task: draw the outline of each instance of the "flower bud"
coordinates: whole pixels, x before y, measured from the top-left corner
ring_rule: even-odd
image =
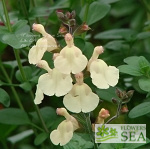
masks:
[[[98,116],[104,119],[108,118],[110,116],[109,111],[103,108],[100,110],[100,111]]]
[[[67,20],[71,19],[71,13],[69,12],[67,12],[66,11],[65,16]]]
[[[86,23],[81,24],[75,31],[74,34],[76,35],[80,35],[85,32],[91,29]]]
[[[116,89],[116,95],[121,99],[122,99],[124,95],[122,91],[117,88]]]
[[[113,98],[112,97],[112,101],[115,105],[116,104],[118,103],[117,99]]]
[[[71,13],[71,18],[73,18],[74,19],[76,15],[75,11],[74,9]]]
[[[40,33],[44,36],[48,34],[46,32],[43,25],[34,23],[32,26],[32,29]]]
[[[61,26],[59,29],[59,33],[62,34],[66,34],[68,31],[66,27],[65,26]]]
[[[75,76],[77,84],[81,84],[79,85],[83,84],[83,73],[81,72],[77,74],[75,74]]]
[[[130,98],[133,96],[134,90],[131,90],[127,92],[127,96]]]
[[[62,12],[58,11],[57,12],[56,10],[57,16],[60,20],[63,19],[64,19],[64,14]]]
[[[127,105],[126,104],[122,106],[121,109],[121,113],[127,113],[129,111]]]
[[[72,27],[76,25],[76,20],[74,19],[70,19],[69,22],[69,26]]]

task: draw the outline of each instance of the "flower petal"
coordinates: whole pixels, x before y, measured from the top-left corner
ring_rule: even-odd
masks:
[[[34,103],[36,104],[40,104],[42,101],[44,97],[43,93],[39,87],[38,86],[37,84],[37,89],[35,95]]]
[[[96,60],[91,63],[90,70],[92,81],[92,83],[98,87],[98,88],[105,89],[109,88],[109,84],[110,86],[114,86],[118,83],[119,75],[119,71],[116,67],[112,66],[110,66],[108,67],[106,63],[102,60],[98,59],[99,60]]]
[[[49,96],[51,96],[55,94],[57,96],[62,96],[68,93],[71,89],[73,85],[72,84],[72,79],[70,75],[67,75],[60,73],[55,67],[51,72],[44,74],[41,76],[40,77],[38,83],[40,88],[43,92],[45,94]]]
[[[29,63],[31,64],[35,64],[42,59],[43,56],[47,48],[47,40],[43,37],[44,38],[40,38],[37,42],[35,47],[34,45],[30,50],[28,55]]]
[[[39,87],[45,95],[52,96],[54,95],[55,91],[55,85],[53,79],[52,81],[52,77],[50,73],[46,73],[42,75],[41,75],[38,81],[38,85]]]
[[[46,39],[47,37],[47,51],[49,52],[53,51],[53,50],[58,48],[56,41],[50,34],[47,34]]]
[[[69,121],[64,120],[64,121],[60,123],[57,129],[57,130],[52,131],[50,135],[50,138],[53,144],[58,145],[60,142],[61,147],[62,146],[66,144],[70,141],[73,136],[73,126],[71,122]]]
[[[92,91],[89,86],[84,83],[81,85],[75,84],[70,92],[66,95],[65,96],[63,100],[63,102],[65,106],[68,110],[72,112],[77,113],[81,112],[81,111],[86,113],[91,111],[95,109],[97,106],[99,102],[99,98],[96,94],[95,95]]]
[[[98,87],[98,88],[105,89],[109,88],[109,86],[105,77],[105,70],[106,72],[108,67],[107,65],[104,61],[99,59],[99,60],[94,61],[91,63],[90,70],[92,81],[92,83]]]
[[[78,48],[74,46],[70,47],[66,46],[66,47],[62,49],[59,56],[58,55],[54,61],[54,64],[57,69],[61,72],[65,74],[70,74],[72,72],[74,74],[78,73],[85,69],[85,68],[87,64],[87,59],[82,53],[79,48]]]
[[[118,83],[119,75],[119,69],[117,69],[117,68],[113,66],[109,66],[108,69],[105,74],[106,76],[107,81],[110,86],[114,86]]]

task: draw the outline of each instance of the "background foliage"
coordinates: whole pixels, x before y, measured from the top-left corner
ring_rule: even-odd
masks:
[[[44,71],[37,68],[35,66],[29,65],[27,57],[29,49],[34,45],[36,40],[41,37],[40,35],[32,31],[32,25],[34,22],[43,24],[48,32],[56,38],[62,47],[65,45],[63,38],[58,32],[61,22],[57,19],[56,10],[70,11],[75,10],[77,22],[80,26],[81,22],[85,22],[92,28],[87,33],[80,36],[75,36],[75,43],[89,59],[91,57],[94,47],[98,45],[104,46],[105,52],[100,57],[110,65],[114,65],[120,69],[120,78],[117,87],[123,90],[135,90],[134,95],[128,105],[129,113],[122,115],[117,119],[111,122],[118,124],[147,124],[147,138],[150,138],[150,110],[150,0],[77,0],[79,1],[71,0],[42,0],[33,1],[35,0],[6,0],[6,6],[9,13],[11,27],[7,23],[7,18],[5,18],[4,8],[0,0],[0,87],[0,148],[3,149],[35,149],[39,148],[46,149],[58,149],[62,148],[67,149],[92,148],[92,145],[87,134],[78,132],[74,136],[70,143],[69,143],[63,147],[55,146],[49,140],[49,133],[64,119],[56,115],[55,110],[58,107],[62,107],[63,105],[61,98],[45,96],[43,103],[38,107],[35,106],[33,102],[35,90],[38,78]],[[111,116],[115,115],[117,106],[112,103],[112,97],[117,98],[115,94],[115,88],[112,87],[106,90],[96,89],[91,83],[91,81],[88,77],[85,81],[99,96],[103,101],[92,114],[92,120],[94,121],[100,109],[103,107],[110,111]],[[99,145],[99,149],[104,149],[108,148],[113,149],[127,149],[140,148],[145,149],[150,147],[149,140],[148,140],[146,145],[140,144],[103,144]],[[52,58],[52,54],[46,53],[43,58],[49,61],[49,65],[53,67]],[[46,129],[41,121],[40,121],[38,116],[42,116]]]

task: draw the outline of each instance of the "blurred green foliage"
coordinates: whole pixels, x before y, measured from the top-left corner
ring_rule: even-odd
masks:
[[[0,0],[0,108],[0,149],[10,149],[60,149],[87,148],[93,148],[91,143],[86,134],[82,136],[80,132],[76,133],[70,143],[62,147],[53,145],[49,139],[49,134],[41,131],[37,126],[42,127],[35,112],[35,108],[32,102],[33,94],[35,90],[38,78],[45,71],[30,65],[29,65],[27,57],[29,50],[35,43],[40,36],[39,34],[32,31],[32,24],[36,22],[44,25],[47,32],[54,36],[62,48],[65,45],[63,37],[58,32],[61,22],[57,19],[56,10],[63,11],[65,12],[75,10],[77,24],[80,25],[85,22],[92,28],[83,36],[75,36],[75,45],[80,48],[89,60],[95,46],[100,45],[104,46],[105,52],[99,57],[110,65],[114,65],[120,69],[120,78],[117,87],[123,90],[135,90],[134,96],[128,104],[129,114],[125,114],[112,122],[113,123],[130,123],[150,125],[150,68],[150,0],[77,0],[79,1],[71,0],[36,0],[6,0],[7,8],[9,14],[12,32],[9,31],[3,9],[2,3]],[[57,125],[64,119],[61,117],[56,115],[55,109],[63,106],[62,98],[45,96],[44,102],[40,105],[40,110],[44,120],[50,132],[57,127]],[[115,88],[112,87],[108,89],[104,90],[97,89],[91,82],[90,78],[86,78],[85,81],[98,95],[103,101],[92,114],[92,120],[95,119],[98,113],[101,108],[107,108],[110,112],[111,116],[115,115],[116,109],[116,105],[112,104],[112,98],[117,98],[115,94]],[[149,139],[148,139],[147,144],[115,144],[101,144],[98,149],[126,149],[136,148],[143,149],[150,148]],[[24,79],[15,58],[14,50],[18,51],[21,58],[22,67],[26,77]],[[25,111],[19,109],[15,99],[14,88],[18,96],[24,106]],[[52,54],[46,52],[43,58],[49,61],[49,65],[53,68]],[[150,128],[147,126],[147,139],[150,138]],[[16,134],[20,135],[21,132],[25,132],[16,140]],[[34,134],[27,131],[33,127]],[[13,138],[15,141],[9,141]]]

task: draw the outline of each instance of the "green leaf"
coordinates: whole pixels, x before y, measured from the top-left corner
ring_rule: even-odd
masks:
[[[27,80],[30,80],[32,77],[32,71],[31,67],[27,66],[24,66],[23,69]],[[21,76],[20,70],[17,70],[15,75],[17,80],[24,83],[24,79],[22,78],[22,74]]]
[[[133,57],[129,57],[125,59],[124,58],[124,62],[128,64],[129,65],[122,65],[118,67],[120,71],[120,72],[128,74],[135,76],[138,76],[147,75],[147,74],[150,70],[150,66],[149,62],[144,58],[146,57],[141,56],[137,57],[139,56],[131,56]]]
[[[98,89],[97,87],[96,91],[97,95],[102,99],[107,101],[112,102],[112,98],[119,99],[115,92],[116,92],[116,88],[114,87],[110,87],[107,89]]]
[[[20,141],[30,136],[34,133],[33,130],[26,130],[16,135],[9,137],[7,140],[13,144],[15,144]]]
[[[23,110],[15,108],[8,108],[0,110],[0,123],[4,124],[17,125],[29,124],[30,122],[30,121],[26,113],[26,112],[23,111]]]
[[[84,140],[84,138],[83,138],[77,134],[75,133],[74,132],[73,137],[70,142],[63,146],[64,149],[89,149],[93,148],[93,143],[89,141]]]
[[[75,38],[74,43],[82,52],[84,51],[85,43],[85,41],[81,38]]]
[[[150,38],[150,32],[141,32],[143,33],[139,33],[137,36],[137,38],[138,40]]]
[[[149,113],[150,113],[150,102],[146,102],[142,103],[135,107],[130,111],[128,116],[131,118],[135,118],[140,116],[145,115]]]
[[[136,32],[130,29],[114,29],[106,31],[96,34],[94,38],[97,39],[124,39],[125,37],[125,39],[135,34]]]
[[[0,34],[0,41],[11,46],[16,49],[22,48],[30,45],[34,40],[33,35],[30,31],[30,27],[27,25],[27,21],[25,20],[19,20],[19,21],[15,23],[12,27],[13,32],[10,33],[6,28],[7,27],[1,27],[0,30],[1,31]]]
[[[9,107],[10,105],[10,98],[7,92],[4,90],[0,88],[0,104],[1,102],[4,106]]]
[[[94,48],[93,44],[89,42],[85,42],[85,46],[83,52],[84,50],[83,54],[89,59],[90,59],[93,53],[94,49]]]
[[[117,40],[109,42],[104,46],[104,47],[108,49],[111,49],[115,51],[120,51],[122,49],[123,45],[123,43],[126,41],[122,40]]]
[[[32,88],[31,84],[29,82],[25,82],[19,85],[19,87],[20,87],[26,92],[30,91]]]
[[[97,0],[101,3],[108,3],[106,4],[114,3],[119,1],[121,0]]]
[[[148,78],[143,78],[138,81],[139,85],[139,87],[143,90],[147,92],[150,92],[150,79]]]
[[[40,7],[35,7],[32,9],[31,10],[29,13],[29,17],[33,18],[32,17],[34,18],[35,17],[40,17],[49,16],[50,14],[50,12],[49,7],[45,7],[41,6],[43,7],[38,6]]]
[[[135,76],[142,76],[143,75],[140,70],[139,67],[134,66],[130,65],[122,65],[118,67],[119,71],[120,72],[124,73]]]
[[[106,4],[107,3],[94,2],[90,5],[87,18],[87,24],[90,25],[100,20],[104,17],[105,17],[107,13],[108,13],[110,9],[110,5]]]
[[[45,108],[41,108],[40,111],[43,118],[47,126],[48,127],[52,126],[52,125],[57,118],[57,115],[55,109],[51,107],[43,107]],[[38,122],[39,122],[39,119],[36,113],[37,112],[32,112],[31,114],[34,120]]]
[[[40,134],[35,138],[34,143],[35,145],[39,145],[43,143],[49,136],[47,133],[42,133]]]

